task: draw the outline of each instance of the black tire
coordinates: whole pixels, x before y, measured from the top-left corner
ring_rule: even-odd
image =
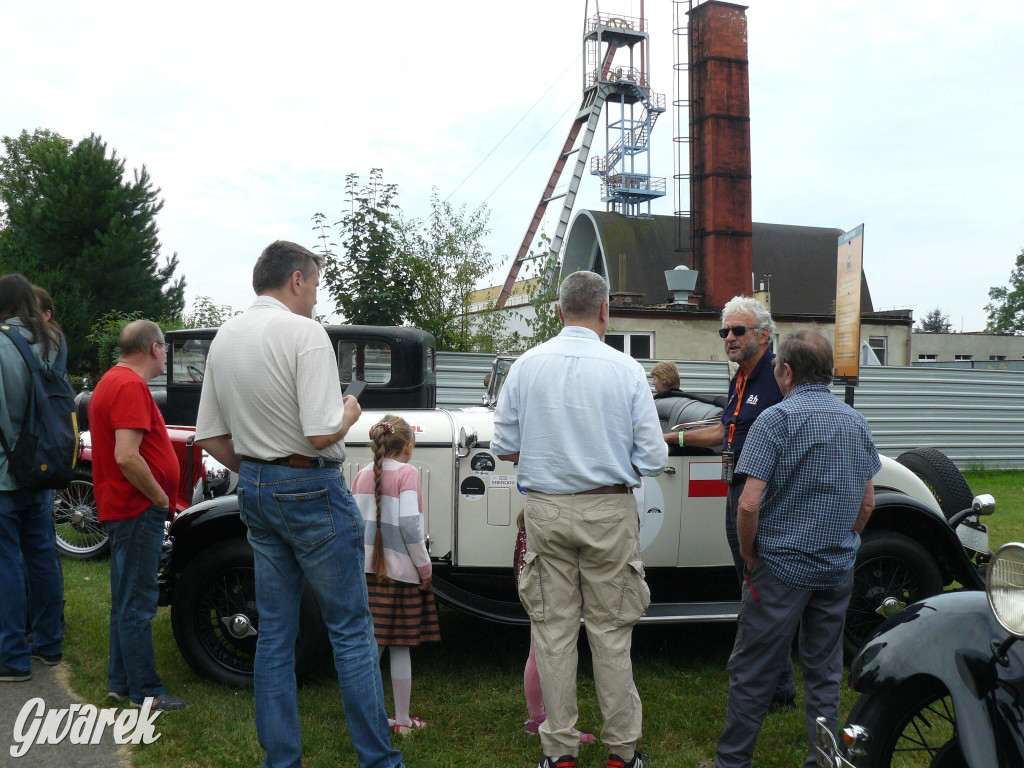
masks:
[[[236,687],[252,687],[259,618],[256,607],[254,558],[251,546],[244,538],[237,538],[208,548],[192,558],[181,574],[174,589],[171,611],[173,633],[180,652],[192,670],[198,675],[216,682]],[[296,642],[296,677],[300,683],[309,676],[322,652],[326,633],[317,602],[310,588],[306,584],[301,599],[298,636]]]
[[[943,587],[942,575],[936,562],[922,545],[905,535],[892,531],[866,531],[856,558],[852,593],[845,621],[843,639],[845,656],[850,661],[866,641],[870,639],[884,618],[878,611],[885,601],[891,598],[904,607],[941,591]]]
[[[865,727],[871,735],[866,755],[850,758],[857,768],[894,768],[898,766],[926,766],[930,768],[968,768],[959,745],[955,713],[949,693],[935,680],[918,678],[893,689],[861,696],[850,713],[847,722]]]
[[[98,511],[94,495],[91,472],[83,469],[78,471],[68,488],[55,491],[53,510],[57,551],[61,556],[73,559],[93,559],[107,556],[110,547],[109,536],[98,519]]]
[[[929,488],[947,519],[964,509],[970,508],[973,500],[973,494],[969,485],[962,474],[951,460],[939,450],[925,447],[913,449],[904,453],[897,457],[898,462],[916,474]]]

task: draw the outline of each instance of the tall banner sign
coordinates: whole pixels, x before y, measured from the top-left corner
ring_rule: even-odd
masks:
[[[836,286],[834,355],[835,363],[834,378],[838,382],[856,386],[859,376],[860,317],[864,225],[862,224],[852,230],[843,234],[838,241],[837,282]]]

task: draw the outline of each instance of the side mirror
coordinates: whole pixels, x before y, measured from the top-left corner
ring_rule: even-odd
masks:
[[[471,426],[467,432],[466,427],[461,427],[456,452],[458,457],[463,458],[467,457],[473,447],[477,445],[478,441],[478,436],[475,428]]]
[[[980,494],[972,499],[972,508],[974,512],[980,515],[990,515],[994,513],[996,503],[994,497],[990,494]]]

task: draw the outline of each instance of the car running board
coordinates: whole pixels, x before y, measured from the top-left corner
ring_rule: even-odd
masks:
[[[497,600],[476,595],[435,577],[432,588],[437,599],[448,605],[481,618],[501,623],[524,625],[530,623],[527,614],[520,603]],[[640,619],[640,623],[730,622],[736,620],[741,604],[738,600],[720,602],[672,603],[652,604]]]

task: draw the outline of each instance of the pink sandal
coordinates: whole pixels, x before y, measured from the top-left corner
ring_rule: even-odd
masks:
[[[401,736],[406,736],[417,731],[424,729],[428,722],[418,717],[410,717],[410,725],[404,725],[395,721],[391,726],[395,734]]]
[[[534,735],[538,733],[540,724],[546,720],[546,716],[538,720],[531,718],[524,723],[524,729],[527,734]],[[596,741],[595,736],[590,733],[580,732],[579,741],[580,744],[587,744]]]

